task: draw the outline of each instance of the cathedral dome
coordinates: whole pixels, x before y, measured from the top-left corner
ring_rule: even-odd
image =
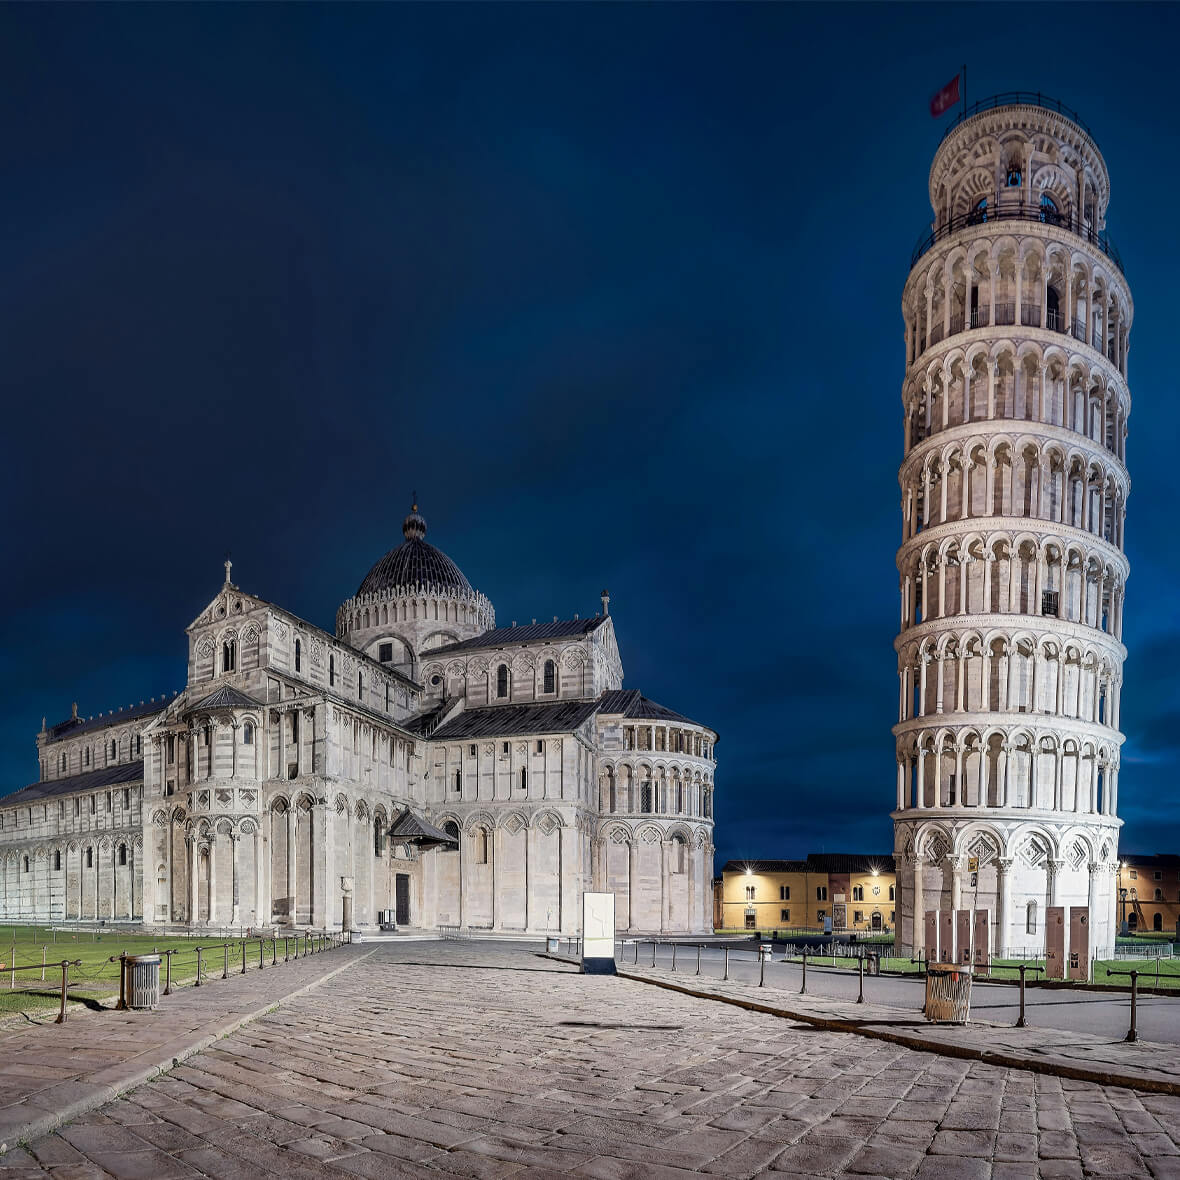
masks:
[[[401,587],[436,587],[443,590],[451,590],[470,595],[474,592],[466,577],[448,556],[424,540],[427,526],[415,503],[403,523],[404,542],[383,556],[370,570],[358,588],[357,596],[384,594]]]

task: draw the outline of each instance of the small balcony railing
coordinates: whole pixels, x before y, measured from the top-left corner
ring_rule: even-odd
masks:
[[[911,267],[936,244],[962,229],[996,221],[1020,221],[1047,224],[1066,230],[1084,239],[1108,256],[1121,273],[1126,274],[1120,256],[1106,233],[1098,233],[1089,223],[1046,208],[1019,204],[972,210],[953,218],[920,238],[911,255]]]
[[[1097,141],[1093,133],[1077,112],[1056,99],[1038,92],[1011,91],[999,93],[976,102],[958,114],[944,130],[943,141],[964,121],[983,111],[1012,105],[1035,106],[1062,114],[1071,120],[1087,134],[1097,147]]]

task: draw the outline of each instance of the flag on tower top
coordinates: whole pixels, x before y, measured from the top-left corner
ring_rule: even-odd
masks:
[[[930,111],[932,117],[938,117],[960,101],[960,74],[956,74],[954,78],[938,91],[936,95],[930,100]]]

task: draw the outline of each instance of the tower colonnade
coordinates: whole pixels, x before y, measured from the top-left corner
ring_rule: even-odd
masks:
[[[1117,863],[1123,605],[1129,569],[1123,550],[1130,481],[1125,456],[1130,399],[1126,370],[1134,308],[1117,253],[1103,234],[1110,182],[1098,148],[1079,120],[1035,101],[991,105],[952,127],[935,154],[930,176],[932,231],[914,254],[902,301],[907,366],[902,388],[901,543],[897,556],[899,587],[897,772],[894,820],[900,896],[900,942],[910,950],[921,944],[924,913],[962,907],[990,910],[992,952],[1043,949],[1045,905],[1091,905],[1091,946],[1114,943],[1113,894],[1103,879]]]

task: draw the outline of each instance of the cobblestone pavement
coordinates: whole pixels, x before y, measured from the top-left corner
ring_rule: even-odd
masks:
[[[382,948],[329,982],[233,1033],[169,1073],[0,1161],[7,1173],[65,1180],[108,1174],[120,1177],[390,1177],[423,1175],[646,1177],[717,1175],[1016,1178],[1180,1176],[1180,1100],[940,1057],[616,979],[582,976],[523,947],[420,943]]]

